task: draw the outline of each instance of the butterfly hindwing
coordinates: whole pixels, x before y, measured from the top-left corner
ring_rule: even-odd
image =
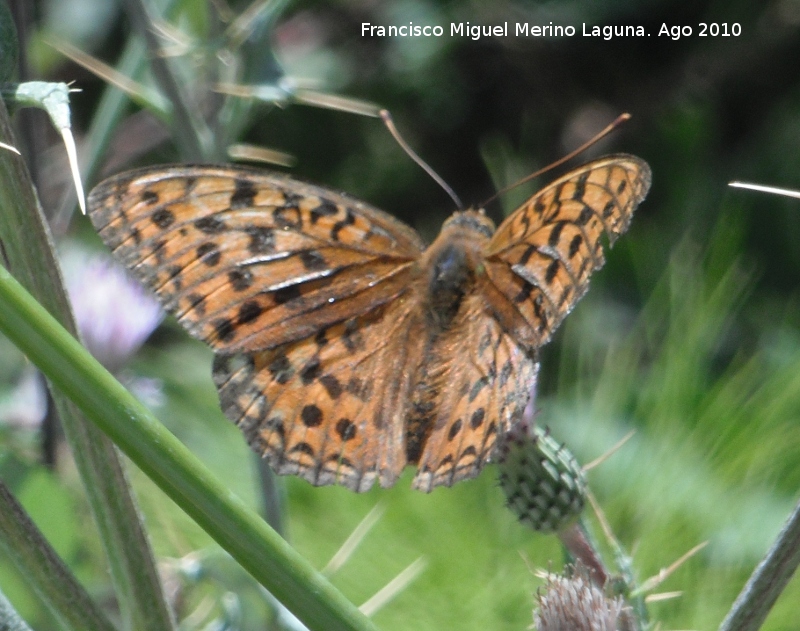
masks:
[[[228,417],[238,424],[255,450],[265,456],[278,474],[297,474],[316,485],[339,483],[356,491],[368,490],[377,479],[383,486],[392,486],[406,464],[404,431],[414,371],[406,369],[419,363],[423,338],[422,323],[417,312],[398,302],[366,315],[320,330],[315,336],[251,354],[217,355],[214,365],[214,379],[220,394],[221,407]]]
[[[476,476],[492,456],[497,438],[521,418],[536,378],[538,366],[534,355],[521,348],[489,314],[482,296],[476,293],[466,298],[454,327],[440,343],[445,356],[451,357],[440,372],[439,396],[432,421],[432,428],[418,465],[418,470],[413,486],[426,492],[439,485],[449,486],[458,481]]]

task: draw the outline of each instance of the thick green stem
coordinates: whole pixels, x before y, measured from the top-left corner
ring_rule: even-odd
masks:
[[[314,631],[371,631],[376,628],[367,618],[257,515],[215,478],[202,463],[120,384],[22,288],[4,268],[0,267],[0,330],[29,357],[55,385],[65,394],[138,466],[172,499],[299,619]]]

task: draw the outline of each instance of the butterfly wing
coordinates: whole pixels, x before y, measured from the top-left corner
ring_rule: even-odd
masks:
[[[224,413],[241,427],[256,451],[264,455],[278,473],[297,473],[315,484],[339,483],[359,491],[368,489],[377,478],[385,487],[393,484],[406,463],[404,432],[406,407],[423,337],[412,283],[422,244],[415,232],[383,212],[336,193],[279,175],[233,167],[176,166],[127,172],[101,183],[89,196],[90,217],[103,240],[194,336],[207,341],[216,351],[214,375]]]
[[[415,232],[386,214],[356,200],[276,174],[234,167],[170,166],[127,172],[102,182],[89,196],[89,214],[97,231],[119,260],[137,276],[192,335],[205,341],[217,350],[232,353],[268,348],[315,334],[320,328],[341,322],[395,299],[409,288],[412,263],[420,256],[422,245]]]
[[[429,435],[419,462],[414,487],[428,491],[437,485],[450,485],[461,479],[474,477],[491,457],[497,436],[504,433],[521,418],[538,374],[537,349],[548,341],[556,327],[586,291],[590,275],[604,263],[600,235],[606,231],[611,242],[628,228],[633,211],[645,196],[650,184],[650,170],[646,163],[632,155],[609,156],[576,169],[541,190],[507,218],[491,238],[484,254],[482,269],[476,275],[476,291],[464,298],[457,320],[439,345],[442,365],[436,372],[441,384]]]
[[[627,229],[634,211],[650,189],[651,173],[647,163],[634,156],[620,154],[608,156],[580,167],[555,181],[529,199],[503,222],[491,239],[485,257],[485,273],[480,280],[481,290],[498,321],[523,347],[533,350],[546,343],[561,322],[587,290],[590,275],[604,264],[604,257],[600,237],[605,231],[611,244]]]
[[[481,295],[475,293],[467,297],[455,324],[440,343],[441,356],[450,358],[442,368],[438,381],[440,394],[432,422],[432,428],[419,462],[413,487],[427,492],[437,485],[449,486],[460,480],[476,476],[492,455],[498,435],[504,434],[522,415],[538,372],[535,356],[519,346],[514,339],[502,330],[498,321],[491,316]]]
[[[214,365],[214,379],[220,393],[221,405],[227,416],[235,420],[257,452],[264,454],[277,474],[299,474],[315,485],[340,483],[355,491],[366,491],[377,480],[385,487],[392,486],[406,465],[405,430],[408,403],[424,340],[423,323],[419,311],[406,301],[398,301],[370,313],[319,331],[316,336],[252,354],[218,355]]]

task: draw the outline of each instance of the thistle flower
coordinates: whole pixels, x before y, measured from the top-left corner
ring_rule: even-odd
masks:
[[[538,631],[623,631],[629,628],[629,613],[621,597],[610,598],[590,580],[587,571],[579,565],[573,569],[570,577],[548,574],[545,590],[535,596],[539,606],[534,612],[534,628]]]
[[[62,259],[67,289],[72,305],[77,327],[88,350],[107,368],[113,372],[121,368],[144,342],[163,318],[163,313],[157,302],[138,284],[108,258],[84,253],[74,249],[67,249]]]

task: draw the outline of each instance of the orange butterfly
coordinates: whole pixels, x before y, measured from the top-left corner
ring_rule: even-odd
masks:
[[[491,457],[497,439],[521,418],[537,368],[537,352],[587,289],[590,275],[605,262],[599,236],[606,231],[611,242],[627,229],[633,212],[648,192],[651,176],[646,162],[629,155],[611,155],[574,170],[531,197],[496,229],[481,209],[453,213],[428,249],[414,231],[389,215],[352,198],[281,175],[231,166],[167,166],[130,171],[105,180],[89,195],[90,218],[104,241],[192,335],[210,344],[216,352],[213,373],[224,413],[240,426],[253,448],[280,474],[298,474],[315,485],[342,484],[356,491],[367,491],[377,479],[383,487],[393,486],[406,464],[418,465],[413,487],[426,491],[476,475]]]

